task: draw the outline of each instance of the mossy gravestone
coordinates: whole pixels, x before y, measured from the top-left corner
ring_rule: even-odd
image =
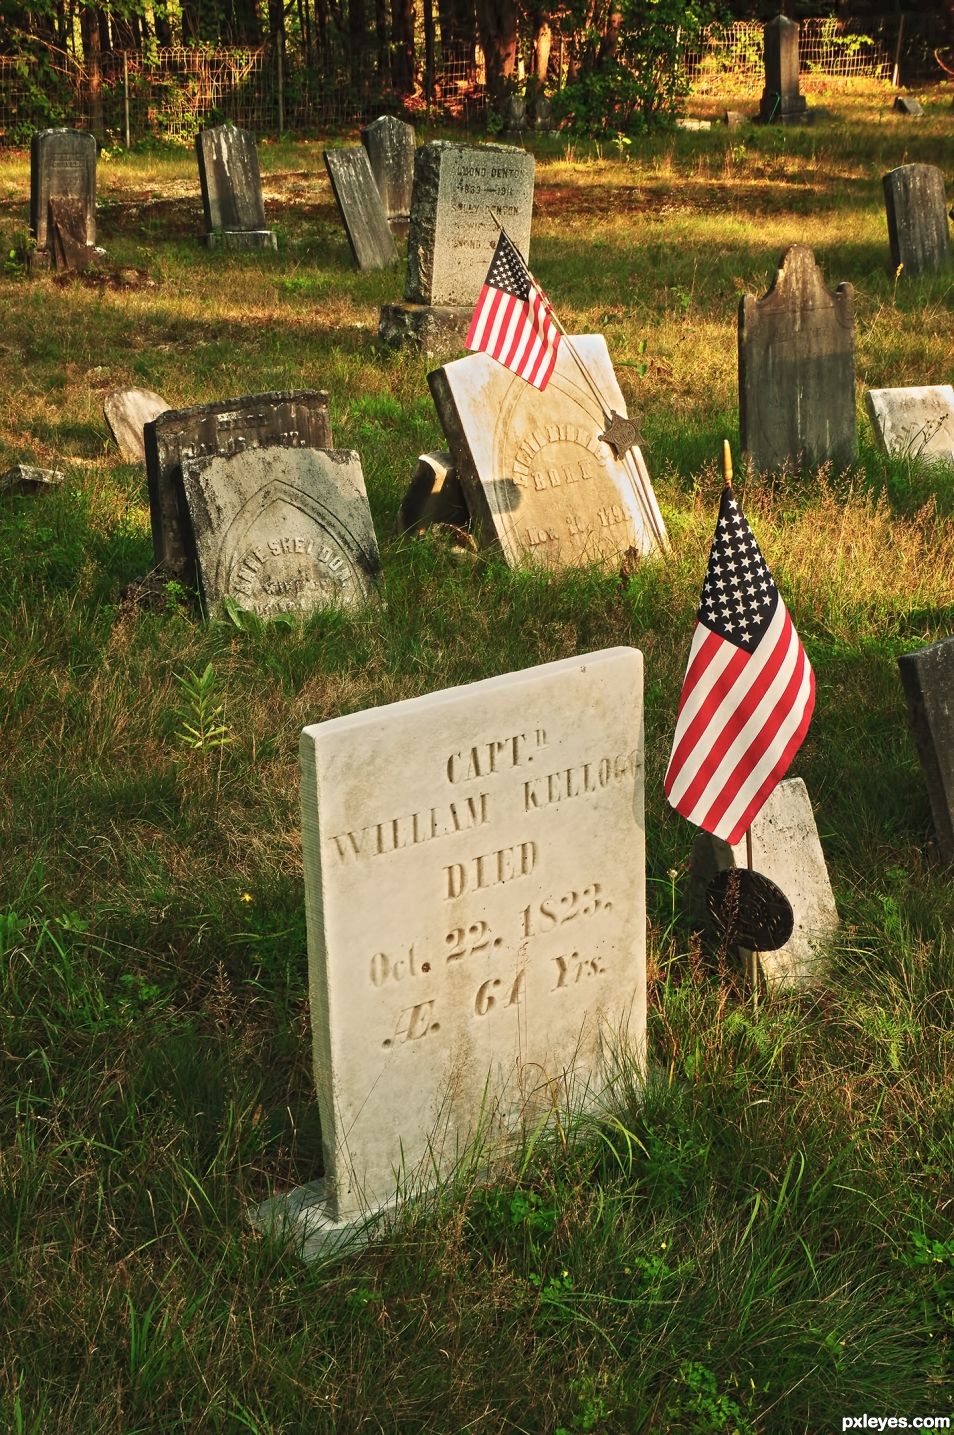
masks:
[[[252,1214],[256,1224],[280,1228],[308,1257],[360,1238],[374,1217],[446,1177],[468,1153],[483,1166],[553,1116],[601,1108],[621,1071],[638,1074],[645,1057],[646,949],[642,655],[626,647],[568,659],[306,727],[301,742],[303,847],[315,1074],[324,1149],[324,1181],[267,1202]]]
[[[255,138],[250,132],[230,124],[207,128],[195,137],[206,231],[202,241],[208,246],[239,250],[277,248],[276,236],[266,225],[260,172]]]

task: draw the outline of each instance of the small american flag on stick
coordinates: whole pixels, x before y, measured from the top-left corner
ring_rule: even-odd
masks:
[[[730,485],[723,493],[679,707],[672,752],[664,784],[669,803],[688,820],[731,844],[738,842],[788,768],[807,731],[814,706],[816,681],[803,647]]]
[[[534,279],[522,257],[502,228],[493,257],[477,302],[466,341],[468,349],[487,353],[540,391],[546,389],[556,362],[562,334],[552,316],[550,303]]]

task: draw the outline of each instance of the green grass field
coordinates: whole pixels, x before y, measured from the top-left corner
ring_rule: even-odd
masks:
[[[443,445],[420,358],[374,353],[378,306],[401,295],[402,272],[355,273],[315,141],[261,144],[267,213],[281,240],[276,257],[206,254],[194,154],[180,149],[104,154],[99,165],[99,240],[109,250],[105,282],[26,280],[17,256],[28,218],[29,157],[1,156],[0,472],[18,460],[63,469],[67,482],[51,494],[0,497],[0,699],[3,709],[0,904],[0,1428],[23,1435],[179,1432],[736,1432],[839,1431],[846,1417],[952,1415],[954,883],[934,857],[928,800],[907,723],[895,658],[954,632],[954,479],[877,453],[862,406],[863,388],[952,381],[954,271],[916,281],[890,273],[880,175],[902,161],[943,162],[953,134],[949,87],[928,96],[923,121],[892,115],[888,90],[827,95],[831,119],[811,129],[662,134],[627,145],[539,142],[532,266],[570,332],[603,331],[642,433],[674,554],[633,574],[511,572],[493,555],[464,563],[438,538],[392,538],[396,511],[419,452]],[[296,761],[303,724],[615,643],[645,653],[651,1076],[609,1123],[569,1122],[485,1183],[463,1177],[384,1240],[338,1264],[307,1267],[248,1228],[246,1206],[321,1173],[312,1077]],[[721,438],[737,441],[736,310],[741,292],[764,294],[784,247],[811,244],[829,282],[855,285],[860,460],[848,475],[791,475],[736,485],[818,675],[817,715],[792,771],[808,782],[844,925],[826,980],[813,994],[753,1002],[736,970],[702,951],[684,915],[691,828],[665,805],[661,782],[720,491]],[[387,603],[287,627],[204,622],[174,589],[154,612],[120,595],[153,561],[144,473],[119,459],[101,416],[104,395],[123,384],[153,386],[175,407],[273,388],[328,388],[336,442],[360,450],[383,558]],[[212,665],[205,718],[228,742],[189,740],[201,696],[178,680]]]

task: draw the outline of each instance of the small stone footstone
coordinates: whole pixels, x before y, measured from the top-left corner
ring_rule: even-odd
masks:
[[[380,560],[359,455],[349,450],[268,447],[182,460],[182,479],[195,548],[195,565],[206,610],[210,614],[227,598],[264,619],[283,613],[306,616],[319,607],[361,605],[373,595],[380,570]]]
[[[130,461],[145,462],[143,425],[168,410],[169,406],[161,396],[151,390],[139,388],[117,390],[108,395],[104,402],[104,416],[123,457]]]
[[[81,131],[57,128],[40,131],[31,139],[31,195],[30,226],[36,249],[31,257],[30,272],[38,272],[45,266],[41,255],[52,256],[57,269],[82,270],[95,257],[96,233],[95,209],[97,148],[94,135]]]
[[[416,149],[404,303],[383,306],[379,331],[380,342],[391,347],[416,346],[433,355],[462,350],[473,312],[493,256],[499,232],[494,213],[526,261],[529,257],[535,162],[532,155],[517,147],[495,144],[472,146],[438,140]]]
[[[909,164],[895,168],[883,176],[883,183],[892,267],[906,275],[914,276],[942,269],[949,262],[950,246],[944,176],[940,168],[926,164]]]
[[[941,860],[946,863],[954,862],[954,636],[933,645],[899,657],[898,664],[918,753],[927,786]]]
[[[646,945],[642,654],[616,647],[313,725],[301,734],[302,827],[315,1076],[325,1159],[325,1181],[266,1201],[249,1214],[257,1227],[274,1230],[310,1259],[354,1244],[469,1158],[484,1168],[565,1112],[602,1111],[618,1083],[644,1069],[646,1030]]]
[[[398,512],[396,530],[398,534],[414,531],[436,523],[465,528],[469,523],[469,511],[454,468],[452,457],[448,452],[432,452],[420,455],[416,469]]]
[[[796,243],[784,253],[770,291],[761,299],[745,295],[739,307],[739,405],[742,449],[761,473],[795,465],[813,469],[826,462],[841,470],[856,457],[855,376],[853,338],[853,287],[843,282],[833,294],[827,287],[810,248]]]
[[[199,175],[206,229],[203,241],[207,246],[238,250],[277,249],[275,233],[266,226],[260,170],[255,139],[251,133],[232,124],[224,124],[201,131],[196,137]]]
[[[682,118],[676,120],[676,127],[686,131],[694,132],[711,130],[712,126],[712,121],[703,119],[691,118]]]
[[[759,952],[760,969],[770,990],[799,989],[823,976],[824,948],[838,930],[839,919],[809,796],[803,780],[796,778],[779,783],[751,825],[753,870],[774,882],[791,905],[795,927],[789,940],[776,950]],[[692,857],[692,881],[694,904],[699,910],[706,890],[719,873],[735,867],[748,867],[745,839],[733,847],[708,833],[700,832],[695,839]],[[738,948],[743,957],[752,955],[743,948]]]
[[[567,343],[561,344],[552,378],[542,393],[484,353],[476,353],[448,364],[427,376],[480,546],[500,546],[508,563],[515,566],[528,561],[558,568],[590,563],[611,566],[632,548],[643,554],[667,547],[665,528],[640,449],[634,446],[622,460],[602,437],[610,409],[624,416],[627,410],[602,335],[573,336],[572,344],[600,399],[584,379]]]
[[[323,156],[335,198],[357,268],[364,270],[383,268],[398,262],[398,254],[379,192],[371,168],[366,150],[358,146],[325,150]]]
[[[896,112],[910,116],[922,116],[924,112],[920,103],[915,97],[901,96],[896,96],[893,107]]]
[[[763,26],[765,83],[760,103],[759,118],[764,123],[804,123],[808,117],[806,100],[799,92],[799,25],[780,14]]]
[[[892,389],[866,390],[865,401],[877,441],[886,454],[893,457],[922,459],[954,467],[954,385],[940,385]]]
[[[407,235],[410,219],[413,185],[416,134],[413,126],[392,116],[382,116],[361,130],[361,140],[368,154],[372,172],[392,233]]]
[[[213,454],[227,455],[251,448],[275,447],[333,448],[326,391],[279,391],[247,396],[179,410],[169,410],[144,424],[143,429],[155,561],[169,576],[192,581],[192,543],[187,537],[189,525],[182,492],[181,467],[183,460]]]
[[[16,464],[0,478],[0,491],[9,492],[21,492],[40,491],[44,489],[57,486],[64,481],[64,474],[56,470],[49,470],[25,464]]]
[[[741,112],[727,110],[724,117],[724,121],[728,129],[735,129],[740,127],[747,123],[747,116]]]

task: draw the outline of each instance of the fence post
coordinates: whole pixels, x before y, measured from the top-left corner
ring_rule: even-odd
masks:
[[[900,15],[898,33],[892,77],[892,86],[897,89],[899,85],[899,72],[902,44],[906,15],[903,10]]]
[[[130,106],[128,60],[128,53],[123,51],[123,73],[124,107],[125,145],[127,152],[131,147]]]
[[[276,45],[276,71],[277,93],[278,127],[279,134],[283,133],[285,128],[284,101],[284,91],[283,86],[284,82],[283,69],[282,38],[279,34]]]

